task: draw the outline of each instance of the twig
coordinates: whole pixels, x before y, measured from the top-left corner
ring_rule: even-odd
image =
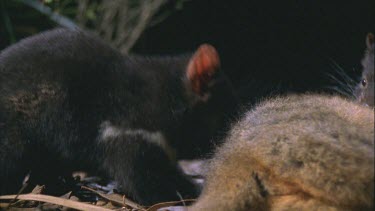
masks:
[[[185,202],[194,202],[197,200],[193,199],[187,199],[179,201],[164,202],[153,205],[146,210],[149,211],[156,211],[161,208],[166,207],[174,206],[175,205],[179,203],[184,203],[185,205]]]
[[[17,200],[19,195],[23,192],[28,185],[28,183],[24,183],[23,185],[13,199],[10,201],[8,206],[7,209],[9,209],[13,203]]]
[[[43,14],[47,15],[51,20],[55,22],[59,25],[67,28],[71,28],[73,29],[78,28],[80,27],[73,22],[73,21],[66,17],[57,13],[52,11],[52,9],[48,7],[37,1],[33,0],[17,0],[37,10]]]
[[[142,206],[124,197],[118,198],[113,197],[113,195],[111,195],[103,194],[95,190],[85,186],[83,186],[80,188],[87,190],[88,190],[95,193],[101,197],[109,201],[113,202],[122,206],[127,205],[133,208],[141,210],[146,210]]]
[[[78,1],[78,10],[76,16],[76,18],[75,18],[80,26],[83,27],[86,25],[87,19],[85,13],[87,9],[89,2],[89,0],[82,0]]]
[[[134,45],[144,31],[147,27],[152,18],[166,2],[166,0],[153,0],[155,1],[146,2],[146,1],[142,3],[140,7],[141,9],[139,17],[139,19],[133,28],[133,29],[127,38],[127,41],[123,43],[123,45],[119,47],[120,51],[124,53],[128,53],[129,51]]]
[[[31,201],[38,201],[45,202],[75,209],[82,210],[103,211],[108,211],[111,209],[108,209],[88,204],[82,202],[78,202],[70,200],[46,195],[38,194],[22,194],[18,196],[18,199],[22,200]],[[0,200],[8,200],[12,199],[16,197],[16,195],[3,195],[5,196],[0,196]]]

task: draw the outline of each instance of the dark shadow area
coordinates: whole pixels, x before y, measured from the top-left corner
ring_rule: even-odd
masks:
[[[221,55],[223,68],[230,77],[244,100],[248,101],[271,93],[324,90],[326,86],[333,85],[326,74],[335,72],[338,68],[332,68],[332,60],[338,63],[350,76],[355,77],[360,75],[360,62],[365,44],[364,38],[367,33],[373,29],[374,11],[374,2],[370,1],[307,1],[222,1],[206,0],[204,1],[191,1],[186,4],[183,10],[174,14],[161,24],[147,30],[134,48],[134,52],[144,54],[156,54],[182,52],[193,49],[201,43],[207,42],[213,44],[218,50]]]

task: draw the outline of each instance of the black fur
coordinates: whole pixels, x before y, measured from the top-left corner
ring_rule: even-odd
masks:
[[[73,170],[83,170],[96,173],[116,180],[126,194],[142,204],[150,204],[162,201],[178,199],[176,191],[180,192],[184,197],[196,197],[196,190],[171,160],[172,153],[156,143],[164,138],[170,147],[175,150],[178,158],[195,156],[209,150],[212,145],[210,141],[215,134],[224,128],[226,119],[235,108],[236,102],[230,84],[219,70],[207,86],[208,100],[193,92],[185,71],[191,56],[148,58],[123,56],[96,37],[78,30],[56,29],[25,39],[1,52],[0,61],[0,193],[13,193],[17,191],[25,174],[30,171],[33,178],[53,177],[66,174]],[[105,128],[112,130],[109,136],[103,136]]]

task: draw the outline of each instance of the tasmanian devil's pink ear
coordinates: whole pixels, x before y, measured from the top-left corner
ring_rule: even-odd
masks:
[[[214,75],[220,68],[220,61],[219,56],[215,48],[208,44],[202,44],[197,50],[191,58],[187,67],[187,72],[186,70],[187,78],[190,83],[193,92],[199,95],[204,95],[209,83],[212,79]]]

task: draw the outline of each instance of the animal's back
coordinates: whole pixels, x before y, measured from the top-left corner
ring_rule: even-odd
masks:
[[[47,104],[49,108],[54,108],[54,112],[60,110],[76,112],[71,114],[97,124],[105,117],[116,119],[126,117],[127,122],[133,126],[156,130],[154,125],[167,124],[166,121],[159,122],[155,120],[163,120],[163,113],[169,112],[170,107],[164,106],[170,101],[168,94],[178,93],[184,88],[176,78],[185,70],[189,57],[154,58],[127,56],[122,55],[107,44],[95,36],[79,30],[55,29],[25,39],[1,52],[0,57],[0,102],[9,112],[18,111],[24,116],[32,114],[39,118],[40,114],[38,110],[47,111],[40,105]],[[108,102],[116,103],[122,107],[114,106],[108,110]],[[143,116],[148,116],[155,121],[148,122],[144,120]],[[50,99],[56,99],[56,105],[49,105],[55,102]],[[161,106],[150,108],[154,104]],[[60,109],[59,105],[66,106]]]
[[[200,198],[193,208],[199,210],[246,210],[250,209],[297,210],[313,210],[372,209],[374,197],[374,113],[373,109],[359,105],[339,97],[314,95],[303,95],[276,98],[266,101],[244,115],[244,118],[235,125],[223,146],[219,148],[208,172],[207,183]]]

